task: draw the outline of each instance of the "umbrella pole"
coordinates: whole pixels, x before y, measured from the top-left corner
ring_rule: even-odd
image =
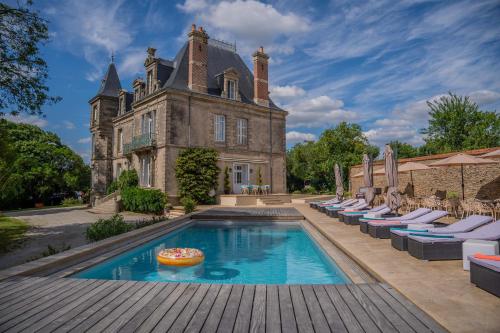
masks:
[[[412,171],[410,170],[411,185],[412,191],[412,195],[415,196],[414,191],[414,184],[413,180]]]
[[[464,177],[463,164],[461,164],[461,180],[462,196],[462,200],[465,200],[464,187]]]

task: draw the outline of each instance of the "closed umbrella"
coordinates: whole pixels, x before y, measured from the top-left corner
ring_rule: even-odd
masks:
[[[449,157],[429,164],[429,166],[460,166],[461,172],[461,178],[462,200],[466,199],[465,198],[465,194],[464,187],[465,189],[463,166],[468,165],[489,164],[498,163],[497,161],[489,159],[475,157],[464,153],[460,153]]]
[[[396,211],[400,207],[401,201],[400,196],[398,192],[398,176],[397,163],[392,149],[390,145],[386,145],[384,150],[385,168],[385,173],[388,187],[387,194],[386,203],[391,210]]]
[[[412,191],[414,187],[414,185],[412,173],[414,171],[431,169],[426,165],[421,163],[411,162],[407,162],[398,167],[398,172],[401,173],[405,173],[410,172],[410,176]]]
[[[335,164],[334,168],[336,187],[336,197],[339,201],[343,199],[344,189],[343,187],[343,183],[339,166],[337,165],[339,164]]]
[[[489,153],[481,155],[480,157],[483,158],[500,158],[500,149],[496,149],[498,150],[495,150]]]
[[[373,169],[372,160],[367,154],[363,154],[363,171],[364,177],[365,195],[365,199],[369,206],[370,205],[371,205],[375,197],[375,192],[373,186]]]

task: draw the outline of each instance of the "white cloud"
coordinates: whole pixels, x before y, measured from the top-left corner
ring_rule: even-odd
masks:
[[[500,93],[498,92],[493,91],[489,90],[478,90],[480,91],[475,91],[470,93],[469,95],[471,99],[479,105],[486,105],[495,103],[500,101]]]
[[[293,144],[306,141],[316,141],[318,137],[314,134],[295,131],[291,131],[286,133],[286,136],[287,144]]]
[[[15,116],[9,114],[3,116],[4,119],[17,123],[21,123],[33,125],[37,126],[42,128],[47,126],[48,125],[48,121],[46,119],[31,115],[24,115],[22,114]]]
[[[270,89],[270,93],[272,98],[291,98],[305,95],[305,90],[299,87],[292,85],[288,85],[284,86],[272,86]]]
[[[180,10],[187,13],[192,13],[203,10],[204,9],[208,6],[207,2],[204,0],[187,0],[182,4],[177,4],[176,7]]]
[[[408,126],[403,127],[381,127],[365,131],[364,134],[372,144],[374,144],[380,147],[391,141],[396,140],[414,145],[420,145],[424,143],[422,137],[414,127]]]
[[[313,98],[305,98],[295,103],[284,106],[285,110],[289,111],[289,115],[287,119],[287,126],[290,128],[302,127],[311,128],[322,128],[330,126],[342,121],[352,121],[357,119],[358,117],[355,112],[342,109],[344,104],[341,100],[337,100],[324,95]]]
[[[91,142],[91,137],[84,137],[86,138],[82,138],[78,140],[78,143],[83,144],[87,144]]]
[[[142,49],[137,49],[128,51],[120,63],[118,67],[118,72],[127,76],[132,76],[144,72],[144,62],[146,58],[146,48]]]
[[[71,130],[71,129],[75,129],[76,127],[74,123],[70,121],[65,120],[64,122],[63,120],[63,124],[65,128]]]

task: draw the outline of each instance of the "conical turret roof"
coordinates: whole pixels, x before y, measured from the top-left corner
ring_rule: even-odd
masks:
[[[111,62],[105,75],[101,83],[101,85],[97,93],[98,96],[103,96],[118,97],[120,88],[121,90],[121,85],[116,68],[113,62]]]

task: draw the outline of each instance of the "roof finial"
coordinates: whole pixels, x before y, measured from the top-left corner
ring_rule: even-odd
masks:
[[[111,63],[114,63],[114,52],[112,49],[111,56]]]

